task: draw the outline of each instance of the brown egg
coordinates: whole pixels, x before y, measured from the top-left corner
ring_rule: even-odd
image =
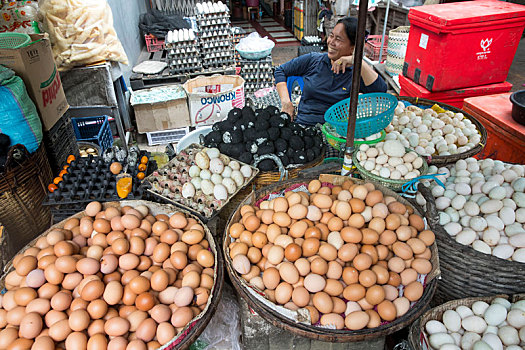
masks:
[[[36,338],[33,344],[32,349],[39,350],[54,350],[55,348],[55,344],[53,340],[48,336],[38,336],[40,337]]]
[[[0,331],[0,348],[5,349],[7,349],[9,345],[15,341],[18,337],[18,330],[15,328],[7,328]]]
[[[367,289],[365,299],[372,305],[376,305],[382,302],[385,298],[385,292],[382,286],[376,284],[372,286]]]
[[[320,257],[317,257],[311,261],[310,264],[310,269],[313,273],[321,275],[325,275],[327,273],[328,269],[328,265],[327,261]]]
[[[19,326],[23,318],[26,314],[25,309],[26,308],[22,306],[18,306],[8,311],[6,317],[7,323],[14,326]]]
[[[402,316],[409,310],[410,306],[410,302],[407,298],[403,297],[401,297],[396,299],[393,301],[395,308],[396,306],[396,311],[397,317],[401,317]]]
[[[253,232],[254,232],[260,227],[261,221],[257,216],[253,215],[251,215],[244,220],[244,225],[246,229],[247,230]]]
[[[413,253],[412,250],[409,245],[403,242],[397,242],[392,245],[392,249],[395,254],[402,259],[405,260],[411,259],[413,257]]]
[[[397,273],[401,273],[405,268],[405,263],[403,259],[399,257],[392,257],[388,262],[388,268],[392,271]]]
[[[357,270],[362,271],[367,269],[371,266],[373,261],[371,256],[365,253],[361,253],[357,255],[356,255],[354,259],[353,260],[353,264],[354,266]]]
[[[36,312],[37,313],[42,316],[46,315],[47,313],[51,308],[50,302],[48,299],[38,298],[33,300],[26,306],[26,313]],[[5,312],[7,310],[1,310],[0,308],[0,310]],[[0,327],[1,325],[2,321],[1,323],[0,321]]]
[[[427,247],[433,244],[435,240],[435,235],[432,231],[428,230],[426,230],[419,233],[418,238],[424,242],[427,246]]]
[[[360,284],[359,283],[355,283],[353,284],[349,284],[348,286],[344,288],[343,293],[343,297],[348,300],[353,301],[358,301],[365,297],[366,293],[366,289]]]
[[[142,311],[147,311],[151,309],[155,304],[155,300],[152,294],[150,293],[146,292],[138,295],[135,301],[135,304],[138,309]]]
[[[381,323],[381,319],[378,313],[374,310],[370,310],[372,309],[368,310],[365,310],[365,311],[369,316],[370,318],[368,323],[366,327],[369,328],[374,328],[379,327]]]
[[[305,257],[309,257],[315,255],[318,251],[320,246],[320,242],[319,239],[313,238],[307,238],[309,239],[305,239],[302,245],[303,256]]]
[[[306,306],[305,308],[309,311],[310,315],[310,319],[312,324],[316,324],[319,321],[320,317],[318,310],[313,306]]]
[[[184,214],[180,213],[174,213],[169,219],[169,223],[171,227],[178,229],[182,229],[186,227],[188,223],[188,221]]]
[[[67,337],[72,331],[70,327],[67,319],[64,319],[53,324],[49,329],[49,335],[55,342],[59,342],[64,341]]]
[[[38,261],[36,257],[32,256],[25,256],[18,260],[16,265],[15,268],[18,275],[22,276],[26,276],[33,270],[37,267]]]
[[[308,291],[303,287],[298,287],[293,289],[292,296],[292,300],[298,307],[302,307],[307,306],[310,300],[310,295]]]
[[[282,282],[276,287],[275,292],[275,298],[277,303],[283,305],[290,301],[292,295],[293,289],[293,288],[289,283],[285,282]]]
[[[171,319],[171,324],[175,327],[183,327],[187,325],[191,320],[193,318],[193,314],[192,310],[188,307],[181,307],[174,312]]]
[[[120,219],[122,226],[126,229],[132,230],[139,227],[141,223],[141,221],[137,216],[129,214],[124,214]],[[116,218],[112,219],[113,220]]]
[[[353,330],[358,330],[362,329],[366,327],[370,319],[370,317],[366,312],[362,311],[354,311],[347,315],[345,319],[345,325],[348,329]]]
[[[291,219],[300,220],[306,218],[308,213],[308,207],[302,204],[295,204],[289,208],[287,212]]]
[[[338,255],[338,251],[337,250],[333,245],[326,243],[321,245],[319,249],[319,255],[323,258],[328,261],[332,261],[336,259]]]
[[[51,299],[50,304],[53,309],[59,311],[63,311],[67,310],[70,306],[72,301],[72,295],[69,293],[61,291],[54,295]]]
[[[110,232],[111,230],[111,226],[110,221],[103,219],[96,219],[93,223],[93,229],[97,232],[106,234]]]
[[[417,280],[418,274],[419,273],[415,270],[411,268],[408,268],[406,269],[400,273],[401,281],[402,284],[406,286],[407,285],[416,280]]]
[[[401,278],[399,274],[395,272],[391,271],[389,271],[389,279],[388,284],[393,286],[396,287],[400,285],[401,283]]]
[[[411,266],[414,269],[420,274],[427,274],[431,272],[432,268],[432,264],[429,260],[420,258],[417,258],[412,261]]]
[[[412,282],[406,286],[405,287],[403,296],[407,298],[410,301],[416,301],[420,299],[423,294],[424,288],[423,290],[423,286],[419,281],[416,281]]]
[[[316,179],[311,181],[310,181],[308,185],[308,192],[312,193],[310,194],[316,193],[320,189],[322,185],[320,181]]]
[[[394,305],[391,301],[387,300],[383,300],[380,304],[377,305],[377,311],[379,315],[383,320],[388,321],[392,321],[397,317],[397,313],[396,309]]]
[[[119,265],[122,269],[126,270],[130,270],[134,269],[139,265],[140,261],[139,257],[131,253],[127,253],[119,257]]]
[[[190,229],[192,230],[185,231],[182,236],[181,239],[183,242],[189,245],[194,245],[200,243],[204,237],[204,232],[197,230],[196,230]]]
[[[341,295],[344,289],[343,284],[339,281],[335,279],[327,279],[326,282],[325,288],[322,290],[331,296],[335,297]]]
[[[108,343],[105,335],[103,334],[95,334],[89,338],[87,346],[87,350],[91,350],[106,349]]]
[[[17,305],[26,307],[30,302],[38,297],[38,295],[36,291],[32,288],[28,287],[24,287],[17,289],[14,294],[14,301],[15,301]]]
[[[162,345],[166,344],[174,338],[176,334],[177,333],[175,329],[171,324],[167,322],[163,322],[158,325],[157,330],[157,338],[160,344]]]
[[[268,289],[275,289],[278,285],[280,281],[280,276],[279,271],[275,268],[272,267],[267,269],[263,272],[263,276],[262,276],[264,284]]]
[[[31,339],[36,338],[40,333],[42,331],[43,323],[41,315],[35,312],[31,312],[26,314],[22,319],[20,323],[19,329],[19,333],[22,338]]]
[[[108,320],[107,320],[104,326],[104,332],[110,336],[122,336],[128,332],[130,324],[128,320],[120,317],[114,317]]]
[[[122,171],[122,167],[121,163],[117,162],[112,162],[110,166],[110,170],[112,174],[117,175]]]

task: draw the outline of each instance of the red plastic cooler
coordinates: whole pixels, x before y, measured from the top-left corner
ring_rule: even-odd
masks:
[[[463,101],[465,98],[503,93],[510,91],[512,88],[512,84],[507,82],[491,84],[474,87],[437,92],[432,92],[420,85],[402,75],[399,75],[399,81],[401,89],[399,96],[403,96],[418,97],[440,102],[448,104],[461,109],[463,106]]]
[[[411,26],[403,71],[403,75],[432,91],[441,91],[503,82],[506,78],[525,26],[525,6],[499,1],[468,1],[444,4],[421,6],[411,8],[408,15]]]

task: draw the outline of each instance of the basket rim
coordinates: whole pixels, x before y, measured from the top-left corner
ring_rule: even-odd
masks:
[[[437,104],[442,108],[457,113],[461,113],[475,124],[476,128],[481,135],[481,139],[478,145],[467,151],[458,154],[446,156],[431,155],[429,164],[432,165],[441,166],[454,163],[458,160],[472,157],[482,151],[486,144],[488,135],[486,129],[481,122],[474,117],[474,116],[467,112],[451,105],[437,101],[416,97],[402,96],[398,96],[398,101],[407,101],[413,104],[420,105],[434,106],[432,105]]]
[[[288,180],[265,187],[248,195],[237,207],[228,220],[222,239],[222,245],[225,267],[236,290],[248,304],[252,308],[267,321],[277,326],[309,338],[335,342],[343,342],[368,340],[391,334],[407,326],[423,313],[437,288],[437,281],[440,273],[438,252],[436,243],[432,244],[431,249],[437,265],[429,275],[432,275],[427,282],[423,295],[406,314],[392,322],[372,329],[364,329],[357,331],[327,329],[297,322],[257,301],[252,300],[250,295],[240,280],[238,273],[233,270],[231,259],[227,253],[228,245],[228,229],[234,222],[234,217],[243,205],[248,204],[252,198],[256,200],[262,198],[261,194],[266,194],[274,191],[278,188],[286,188],[290,185],[298,183],[307,183],[311,180],[318,179],[322,181],[327,177],[342,178],[342,176],[332,175],[320,175],[319,177],[299,178]],[[418,213],[419,209],[395,192],[375,182],[376,188],[411,206]],[[351,180],[357,183],[364,183],[364,180],[352,178]]]
[[[354,144],[361,145],[361,144],[365,144],[372,145],[380,142],[384,140],[386,136],[386,132],[384,129],[380,131],[381,135],[379,138],[372,140],[368,140],[360,141],[354,140]],[[333,135],[329,133],[329,131],[325,128],[327,128],[329,123],[324,123],[322,127],[322,131],[325,136],[330,139],[340,143],[345,142],[346,142],[346,138],[341,138]]]

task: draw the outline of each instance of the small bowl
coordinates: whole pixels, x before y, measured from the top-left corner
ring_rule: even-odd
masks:
[[[525,125],[525,90],[519,90],[521,91],[514,92],[510,97],[510,99],[512,103],[512,118],[518,123],[522,125]]]

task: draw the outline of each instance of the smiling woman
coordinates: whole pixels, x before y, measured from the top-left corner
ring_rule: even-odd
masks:
[[[346,17],[338,21],[327,41],[328,49],[327,53],[313,53],[295,58],[275,69],[275,78],[278,91],[284,111],[293,116],[294,108],[291,102],[286,85],[287,76],[302,76],[304,83],[304,87],[296,118],[297,122],[306,125],[314,125],[318,123],[324,123],[324,114],[330,106],[350,96],[351,84],[353,72],[353,54],[356,41],[357,19],[352,17]],[[387,86],[383,79],[367,64],[363,63],[361,71],[361,77],[360,92],[364,93],[381,92],[386,92]]]

